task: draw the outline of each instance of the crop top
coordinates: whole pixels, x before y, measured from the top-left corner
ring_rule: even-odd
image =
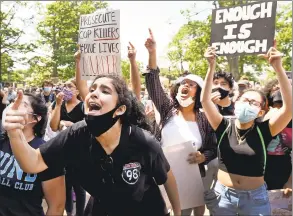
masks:
[[[219,169],[229,173],[243,176],[258,177],[264,176],[264,172],[266,163],[266,149],[268,145],[272,139],[272,136],[269,127],[269,120],[262,122],[256,122],[252,129],[242,130],[236,128],[235,123],[235,119],[229,119],[223,118],[222,122],[221,122],[216,131],[218,145]],[[238,130],[239,136],[244,136],[244,140],[238,143],[236,134]]]

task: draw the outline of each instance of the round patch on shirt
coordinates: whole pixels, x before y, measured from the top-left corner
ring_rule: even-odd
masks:
[[[132,162],[134,163],[129,163],[124,165],[123,168],[122,175],[122,179],[127,183],[132,185],[136,183],[138,180],[140,176],[141,164],[137,162]]]

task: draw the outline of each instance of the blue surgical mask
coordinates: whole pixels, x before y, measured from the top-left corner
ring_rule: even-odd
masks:
[[[45,87],[43,88],[45,92],[51,92],[52,88],[53,87]]]
[[[252,106],[248,103],[247,102],[243,103],[239,102],[236,102],[235,104],[235,108],[234,112],[236,117],[239,121],[241,123],[247,123],[256,119],[260,110],[260,108],[255,106]]]

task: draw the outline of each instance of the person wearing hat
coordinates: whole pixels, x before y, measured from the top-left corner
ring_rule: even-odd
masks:
[[[149,53],[149,63],[147,72],[145,74],[146,87],[148,91],[149,95],[160,115],[161,116],[160,125],[161,130],[155,135],[161,142],[163,147],[188,142],[192,143],[195,150],[188,155],[182,155],[182,160],[188,160],[190,164],[198,164],[203,181],[205,189],[209,189],[209,185],[205,185],[206,181],[204,179],[206,173],[204,165],[206,165],[216,157],[216,137],[204,114],[201,110],[200,95],[203,84],[203,78],[193,74],[188,74],[179,78],[172,87],[170,97],[167,96],[164,92],[160,82],[159,75],[160,71],[157,65],[156,56],[156,44],[151,31],[150,29],[150,38],[147,39],[145,45]],[[204,206],[197,206],[195,205],[191,208],[185,208],[185,204],[181,199],[182,215],[191,215],[193,209],[194,211],[194,215],[203,215],[205,210]],[[177,181],[180,199],[184,196],[190,196],[179,189],[183,186]],[[198,188],[198,192],[197,196],[204,196],[202,192]],[[188,192],[193,194],[193,189]],[[176,179],[179,177],[174,174]]]
[[[274,137],[268,146],[267,151],[268,154],[267,159],[267,163],[265,175],[265,181],[268,187],[268,190],[285,189],[284,194],[287,196],[292,193],[292,168],[291,157],[290,155],[292,151],[292,119],[287,126],[281,133]],[[272,103],[270,109],[264,118],[264,121],[270,119],[283,105],[282,93],[278,90],[274,91],[270,97],[271,103]]]

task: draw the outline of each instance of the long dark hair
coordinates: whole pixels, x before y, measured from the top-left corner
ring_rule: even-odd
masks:
[[[142,103],[140,103],[133,93],[129,90],[126,84],[126,83],[121,76],[112,74],[104,74],[102,75],[98,75],[93,82],[93,83],[100,78],[104,78],[103,77],[112,79],[112,83],[118,95],[118,101],[117,105],[125,105],[126,107],[126,112],[122,115],[120,119],[122,124],[129,124],[136,125],[139,127],[152,132],[152,128],[150,124],[147,119]]]
[[[35,136],[42,137],[45,133],[48,117],[47,119],[48,110],[47,106],[46,106],[41,97],[35,95],[30,93],[26,93],[23,95],[27,96],[29,101],[30,101],[33,112],[35,114],[39,117],[41,117],[40,122],[39,120],[33,128],[35,135]]]
[[[177,83],[172,86],[170,91],[170,95],[174,103],[174,107],[177,109],[178,109],[180,105],[179,104],[179,103],[176,98],[178,92],[179,86],[180,88],[180,83]],[[197,112],[201,107],[202,109],[202,105],[200,101],[201,90],[202,90],[199,86],[198,84],[197,87],[197,88],[195,96],[193,99],[195,99],[194,112]]]
[[[33,129],[35,136],[42,138],[44,136],[47,124],[48,117],[47,116],[48,109],[41,97],[30,93],[26,93],[23,95],[27,96],[33,110],[33,113],[37,115],[36,117],[35,117],[37,121],[37,117],[41,117],[40,122],[39,120],[33,128]],[[3,131],[5,132],[1,132],[0,139],[4,138],[9,139],[8,136],[7,131]]]

